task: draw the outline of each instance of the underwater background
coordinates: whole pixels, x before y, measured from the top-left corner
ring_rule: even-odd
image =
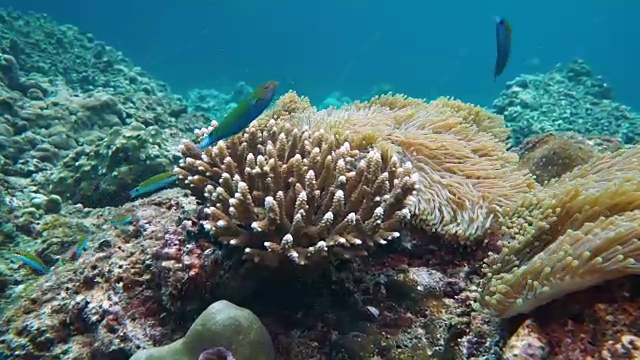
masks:
[[[506,80],[518,74],[549,71],[554,65],[581,58],[615,87],[617,99],[631,106],[640,107],[635,87],[640,81],[640,69],[633,65],[640,62],[640,44],[630,40],[640,36],[640,25],[637,21],[640,3],[630,0],[611,1],[563,1],[519,2],[496,0],[486,2],[468,1],[418,1],[400,0],[390,5],[387,1],[345,1],[333,0],[303,3],[291,0],[269,2],[245,0],[237,1],[218,1],[207,4],[194,0],[177,2],[159,1],[150,6],[146,3],[117,0],[107,2],[65,1],[61,3],[3,0],[0,4],[21,10],[47,13],[59,22],[73,24],[117,48],[156,78],[168,83],[174,92],[183,93],[193,88],[215,88],[227,91],[240,79],[249,83],[264,82],[270,78],[297,89],[318,102],[336,90],[353,99],[369,96],[374,87],[382,85],[416,97],[454,96],[479,105],[489,105],[502,89]],[[503,16],[511,20],[515,38],[509,66],[503,78],[494,83],[491,74],[495,52],[493,21],[496,16]]]
[[[638,2],[601,2],[358,2],[152,1],[73,2],[0,1],[0,359],[211,360],[356,360],[640,359],[640,117],[638,96]]]

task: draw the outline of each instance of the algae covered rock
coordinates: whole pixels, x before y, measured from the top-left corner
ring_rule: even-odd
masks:
[[[147,178],[154,175],[168,170],[178,159],[177,154],[170,142],[169,135],[165,136],[163,130],[155,126],[147,127],[139,123],[135,122],[125,127],[115,127],[105,136],[97,136],[92,145],[85,145],[74,150],[68,157],[64,159],[51,175],[50,190],[64,199],[76,203],[81,203],[86,206],[97,207],[122,204],[128,200],[128,191]]]
[[[208,349],[221,346],[229,350],[234,356],[236,360],[275,360],[275,352],[269,334],[256,315],[249,310],[235,305],[225,300],[220,300],[209,306],[196,320],[183,338],[168,345],[139,351],[130,360],[190,360],[197,359],[201,352]]]

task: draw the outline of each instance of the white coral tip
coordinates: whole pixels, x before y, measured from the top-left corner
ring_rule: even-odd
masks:
[[[265,208],[269,209],[270,208],[276,207],[277,205],[273,197],[271,196],[269,196],[265,198]]]
[[[260,226],[259,222],[255,221],[256,222],[252,222],[251,227],[253,231],[258,232],[262,232],[263,230]]]
[[[286,234],[283,238],[282,237],[281,246],[286,247],[291,247],[293,244],[293,237],[291,234]]]
[[[327,245],[325,241],[320,241],[314,246],[314,250],[326,251],[327,249]]]
[[[299,260],[299,255],[295,250],[291,250],[291,251],[287,253],[287,256],[293,261],[297,263]]]

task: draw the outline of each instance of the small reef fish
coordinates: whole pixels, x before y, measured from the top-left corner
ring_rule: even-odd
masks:
[[[263,113],[266,108],[270,105],[275,95],[278,85],[276,81],[269,81],[256,89],[253,93],[243,100],[228,114],[219,123],[217,127],[210,132],[207,136],[203,138],[199,146],[201,151],[221,140],[222,140],[237,134],[247,127],[250,123]]]
[[[153,192],[168,186],[172,185],[178,178],[172,171],[168,171],[154,176],[144,181],[139,185],[135,188],[130,191],[129,194],[132,199],[143,194]]]
[[[108,221],[114,226],[117,227],[124,226],[129,224],[133,221],[133,217],[129,215],[125,214],[118,214]]]
[[[511,50],[511,42],[512,28],[508,21],[502,17],[496,17],[496,33],[497,51],[494,72],[494,82],[498,76],[502,74],[507,65]]]
[[[72,252],[72,256],[71,257],[72,261],[77,261],[80,257],[86,248],[88,243],[88,238],[83,238],[85,239],[80,240],[76,246],[75,250]]]
[[[263,113],[266,108],[270,105],[275,95],[278,85],[276,81],[269,81],[256,89],[253,93],[243,100],[228,114],[219,122],[217,127],[201,140],[199,147],[201,151],[223,139],[236,135],[248,126],[254,120]],[[132,199],[143,194],[150,193],[171,185],[177,181],[178,177],[171,171],[156,175],[144,181],[138,186],[130,191],[129,194]]]
[[[21,261],[31,269],[39,275],[43,275],[49,272],[49,269],[39,257],[33,254],[29,253],[25,251],[17,250],[11,254]]]

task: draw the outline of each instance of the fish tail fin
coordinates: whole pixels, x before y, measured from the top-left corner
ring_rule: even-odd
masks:
[[[211,145],[211,141],[210,141],[208,136],[205,137],[205,138],[200,141],[200,145],[198,145],[198,150],[202,151],[207,148]]]
[[[205,136],[201,141],[199,145],[199,150],[202,151],[209,147],[213,144],[213,138],[210,136]]]
[[[141,188],[137,187],[128,192],[130,199],[132,199],[136,197],[140,194],[140,189]]]
[[[206,148],[210,147],[215,144],[224,137],[217,133],[216,134],[212,133],[210,133],[210,134],[203,138],[200,143],[198,147],[201,152],[205,150]]]

